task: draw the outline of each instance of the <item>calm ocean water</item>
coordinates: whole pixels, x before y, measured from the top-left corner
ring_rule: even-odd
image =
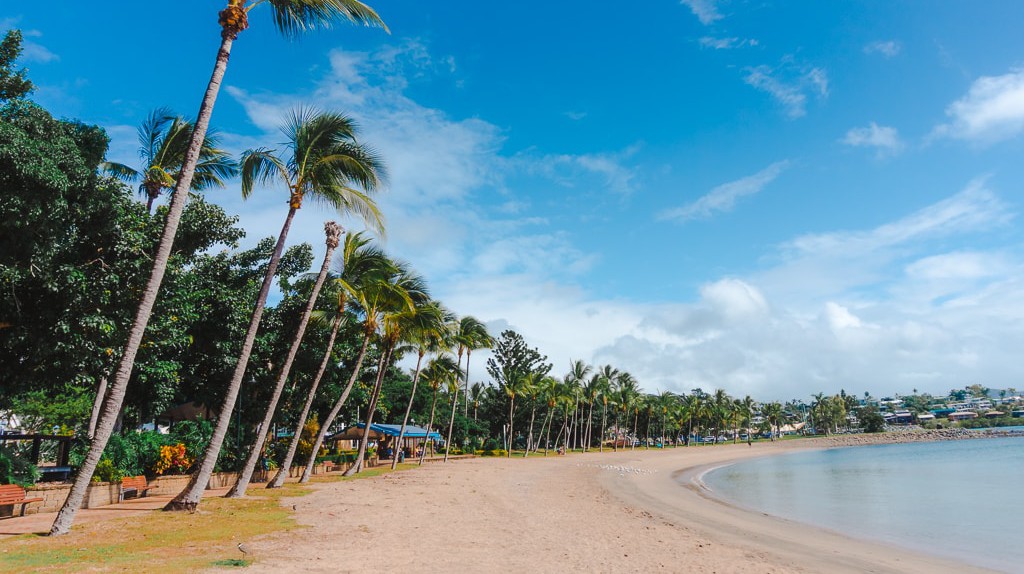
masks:
[[[1020,525],[1024,519],[1024,437],[869,446],[794,453],[757,459],[714,470],[703,477],[704,483],[716,494],[740,506],[842,532],[858,538],[880,540],[939,556],[953,557],[973,564],[1010,572],[1024,572],[1024,538]]]

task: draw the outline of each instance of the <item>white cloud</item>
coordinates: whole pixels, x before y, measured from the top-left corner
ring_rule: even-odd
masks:
[[[717,50],[742,48],[747,46],[754,47],[759,45],[759,40],[734,37],[726,37],[720,38],[705,36],[698,41],[702,48],[708,48]]]
[[[1015,137],[1024,131],[1024,68],[1001,76],[987,76],[979,78],[972,84],[967,94],[947,107],[946,114],[950,119],[949,123],[938,126],[933,135],[960,139],[982,144],[988,144]]]
[[[956,234],[976,232],[1007,224],[1013,217],[1006,205],[991,191],[985,187],[986,180],[982,178],[971,182],[963,191],[898,220],[867,231],[839,232],[801,236],[785,245],[784,250],[792,257],[824,256],[853,258],[858,257],[877,257],[882,250],[917,241],[924,241]]]
[[[763,65],[747,69],[747,74],[744,81],[753,87],[769,94],[783,107],[790,118],[797,118],[806,115],[806,107],[808,94],[826,97],[829,92],[829,83],[827,72],[820,67],[800,66],[796,65],[791,58],[784,58],[782,66],[775,68]]]
[[[718,10],[718,0],[681,0],[681,3],[689,8],[702,24],[709,25],[724,17]]]
[[[877,149],[880,156],[887,154],[895,154],[901,152],[904,146],[895,127],[881,126],[872,121],[867,127],[851,128],[840,142],[848,145],[858,147],[873,147]]]
[[[573,187],[581,181],[581,176],[586,174],[598,176],[609,190],[626,196],[635,190],[636,170],[626,165],[627,160],[638,151],[639,146],[635,145],[618,152],[587,154],[556,154],[539,157],[532,153],[525,153],[517,156],[515,163],[520,169],[532,173],[539,173],[567,187]]]
[[[717,212],[727,212],[733,209],[738,199],[758,193],[767,185],[776,179],[789,165],[789,161],[781,161],[773,164],[755,174],[715,187],[707,194],[695,201],[682,207],[665,211],[659,215],[659,219],[666,219],[687,220],[710,217]]]
[[[878,54],[888,58],[896,57],[901,51],[902,47],[899,42],[892,40],[879,40],[868,43],[863,49],[865,54]]]

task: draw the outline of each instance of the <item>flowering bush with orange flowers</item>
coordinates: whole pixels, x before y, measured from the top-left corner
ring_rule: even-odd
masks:
[[[180,443],[175,445],[166,445],[160,447],[160,456],[154,468],[156,474],[161,475],[166,473],[173,474],[185,474],[193,462],[188,458],[186,448],[184,444]]]

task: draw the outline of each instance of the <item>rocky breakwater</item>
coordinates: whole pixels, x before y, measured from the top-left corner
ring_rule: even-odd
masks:
[[[816,439],[823,447],[861,446],[865,445],[944,441],[1009,436],[1024,436],[1024,433],[995,428],[974,430],[957,428],[927,430],[923,429],[901,429],[878,433],[869,433],[837,435]]]

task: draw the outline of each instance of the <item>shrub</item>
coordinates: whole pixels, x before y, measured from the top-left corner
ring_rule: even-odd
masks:
[[[39,472],[36,466],[30,463],[11,449],[7,447],[0,447],[0,484],[16,484],[24,487],[33,485],[39,478]]]
[[[160,447],[160,457],[153,469],[155,474],[159,475],[167,473],[174,474],[182,474],[186,473],[192,464],[192,460],[188,457],[185,445],[180,443],[176,445],[165,445]]]
[[[125,475],[114,463],[110,458],[102,458],[97,465],[93,475],[92,480],[96,482],[106,482],[115,483],[120,481]]]
[[[486,451],[494,450],[502,448],[503,445],[495,438],[488,438],[484,443],[482,449]]]
[[[212,436],[213,427],[210,421],[205,420],[197,421],[183,421],[175,423],[167,437],[170,444],[185,444],[187,457],[194,462],[201,459]]]
[[[501,457],[508,456],[508,451],[504,449],[498,448],[496,449],[492,449],[486,450],[482,452],[482,456]]]

